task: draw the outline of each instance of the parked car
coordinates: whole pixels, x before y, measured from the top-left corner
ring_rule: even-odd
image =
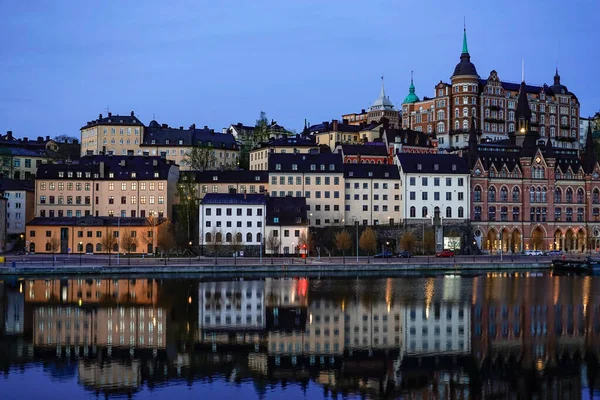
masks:
[[[401,258],[412,258],[412,253],[410,251],[406,250],[405,250],[398,253],[398,257]]]
[[[454,257],[454,251],[447,249],[445,249],[441,251],[436,253],[436,257]]]
[[[376,254],[374,257],[375,258],[389,258],[393,257],[393,256],[392,252],[388,251],[384,251],[384,252]]]
[[[529,256],[543,256],[543,252],[540,250],[525,250],[524,255]]]
[[[546,252],[545,255],[550,256],[561,256],[563,255],[563,251],[561,250],[553,250]]]

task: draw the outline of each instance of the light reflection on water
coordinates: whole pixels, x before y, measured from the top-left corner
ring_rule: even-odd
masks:
[[[173,396],[197,396],[257,398],[427,398],[544,397],[554,394],[571,398],[587,397],[600,385],[598,363],[600,324],[600,278],[593,277],[510,274],[501,273],[473,277],[447,276],[411,278],[274,278],[228,281],[189,279],[152,279],[44,278],[1,282],[0,287],[0,313],[4,322],[0,328],[0,362],[3,372],[0,385],[4,398],[42,398],[68,396],[76,398],[161,398]]]

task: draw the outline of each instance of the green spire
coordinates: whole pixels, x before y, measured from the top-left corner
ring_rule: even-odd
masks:
[[[409,93],[406,97],[403,103],[414,103],[420,101],[418,96],[415,93],[415,87],[413,81],[413,71],[411,71],[411,83],[409,87]]]
[[[463,41],[462,52],[464,54],[468,54],[467,40],[466,27],[464,29]]]

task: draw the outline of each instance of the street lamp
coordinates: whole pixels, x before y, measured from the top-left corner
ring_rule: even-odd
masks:
[[[427,213],[425,216],[425,220],[423,221],[422,228],[422,253],[425,254],[424,246],[424,242],[425,236],[424,238],[425,230],[425,223],[428,218],[429,220],[429,216]]]
[[[389,250],[389,241],[386,241],[386,252],[390,251]],[[387,262],[389,263],[389,257],[386,257]],[[386,254],[385,254],[386,256],[388,255]]]
[[[359,221],[358,220],[354,215],[352,218],[355,226],[356,240],[356,261],[358,265],[359,259],[359,254],[358,252],[359,248],[358,229],[359,225],[358,224]]]
[[[82,260],[83,246],[83,242],[80,241],[79,244],[79,255],[80,253],[79,262],[81,267],[82,264]]]
[[[190,251],[190,266],[192,263],[192,243],[193,245],[192,241],[189,241]]]

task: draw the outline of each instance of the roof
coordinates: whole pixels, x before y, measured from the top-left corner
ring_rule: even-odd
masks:
[[[262,142],[260,148],[271,147],[313,147],[317,146],[316,142],[315,142],[313,137],[308,137],[297,135],[293,136],[283,136],[276,139],[272,139],[267,142]]]
[[[148,180],[167,179],[171,168],[176,165],[173,162],[160,157],[152,156],[126,156],[104,155],[94,155],[92,156],[85,156],[70,163],[41,164],[38,168],[36,174],[36,179],[93,179],[97,180],[101,179],[112,180]],[[114,174],[113,178],[110,177],[110,173]],[[158,173],[158,177],[155,177],[155,173]],[[69,177],[69,172],[73,173]],[[135,171],[135,176],[131,175]]]
[[[286,172],[293,172],[332,173],[342,173],[343,163],[341,154],[335,153],[297,154],[299,153],[274,153],[269,155],[268,164],[268,171],[273,172],[279,171]]]
[[[225,171],[215,170],[217,171],[206,170],[208,171],[190,171],[194,176],[195,182],[200,183],[245,183],[243,182],[252,183],[252,182],[259,183],[268,183],[268,171],[231,170]]]
[[[416,131],[408,129],[401,129],[389,128],[384,130],[383,136],[385,137],[386,142],[390,145],[397,141],[405,146],[432,147],[431,139],[430,135],[424,132]]]
[[[397,155],[402,170],[406,173],[411,173],[424,174],[428,173],[439,174],[469,174],[469,168],[466,159],[453,154],[425,154],[399,153]]]
[[[266,204],[266,199],[265,195],[261,194],[241,194],[209,193],[204,196],[201,202],[203,204],[218,204],[241,205],[261,205]]]
[[[197,130],[194,124],[188,129],[178,128],[172,128],[164,125],[160,126],[151,123],[152,126],[145,129],[144,136],[140,147],[149,146],[181,146],[185,147],[196,146],[202,146],[226,149],[237,149],[237,145],[234,137],[231,133],[219,133],[206,127]]]
[[[109,112],[107,116],[104,117],[102,114],[99,114],[99,118],[95,120],[90,121],[80,129],[86,129],[94,126],[105,125],[111,125],[134,126],[144,126],[134,114],[133,110],[129,115],[121,115],[113,114]]]
[[[388,157],[388,152],[386,146],[381,142],[376,142],[368,144],[361,145],[355,144],[346,144],[338,145],[336,149],[341,149],[343,156],[355,155],[370,156],[375,156]]]
[[[313,134],[337,131],[335,132],[346,132],[357,133],[364,129],[358,125],[352,125],[343,123],[336,122],[337,130],[334,130],[334,123],[326,121],[320,124],[316,124],[309,127],[309,131]]]
[[[365,178],[368,179],[372,178],[383,179],[401,179],[397,165],[383,164],[344,164],[344,175],[346,179],[361,179]]]
[[[385,92],[383,76],[381,78],[382,81],[380,95],[378,99],[376,99],[369,109],[369,111],[378,110],[395,110],[394,104],[390,101],[389,96],[386,96]]]
[[[0,192],[5,191],[34,191],[34,185],[33,181],[23,180],[18,180],[6,178],[0,178]]]
[[[85,217],[37,217],[27,223],[27,226],[100,226],[98,227],[106,226],[117,227],[146,226],[148,225],[148,218],[118,217],[97,217],[87,216]],[[162,223],[166,220],[158,218],[157,225]]]
[[[418,102],[420,101],[419,97],[415,94],[415,87],[413,82],[412,71],[411,73],[411,82],[409,88],[409,93],[405,98],[403,104],[408,104]]]
[[[297,225],[307,225],[308,221],[307,219],[306,198],[302,197],[297,197],[288,196],[284,197],[269,197],[267,200],[266,225],[280,225],[284,226]],[[275,223],[275,218],[279,219]]]
[[[466,28],[463,35],[463,45],[459,63],[456,66],[454,72],[452,76],[467,75],[474,75],[478,77],[477,71],[475,66],[470,59],[470,55],[468,51],[467,43]]]
[[[554,96],[557,92],[560,93],[560,88],[562,87],[567,88],[562,85],[560,87],[554,86],[542,85],[544,86],[530,85],[525,84],[525,93],[530,94],[539,94],[543,92],[547,95]],[[500,81],[501,85],[504,90],[514,92],[519,92],[521,89],[521,83],[510,82]],[[488,81],[487,79],[479,79],[479,84],[482,86],[486,86]],[[570,92],[564,93],[571,95],[577,98],[574,93]],[[555,90],[558,89],[558,91]]]

